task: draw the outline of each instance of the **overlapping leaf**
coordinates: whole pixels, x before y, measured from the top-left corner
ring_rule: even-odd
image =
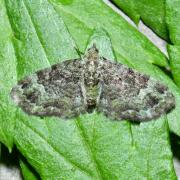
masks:
[[[179,22],[180,16],[180,1],[174,0],[167,0],[166,3],[166,21],[168,28],[171,41],[174,44],[172,45],[168,44],[168,51],[170,58],[170,63],[172,71],[173,76],[176,83],[180,88],[180,20]]]
[[[119,0],[111,0],[119,7],[129,16],[130,16],[133,21],[137,24],[138,24],[139,20],[142,19],[144,23],[148,26],[161,37],[167,40],[169,40],[168,33],[166,26],[165,17],[165,0],[137,0],[125,0],[127,1]]]

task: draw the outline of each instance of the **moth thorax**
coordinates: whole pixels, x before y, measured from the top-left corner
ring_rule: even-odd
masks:
[[[87,87],[86,91],[87,95],[86,93],[87,98],[88,112],[92,112],[92,110],[96,107],[96,103],[99,90],[98,92],[99,89],[98,86],[94,86],[92,87]]]
[[[88,87],[86,88],[93,89],[93,87],[98,85],[99,81],[99,77],[98,79],[97,74],[87,74],[90,76],[85,77],[85,85]]]

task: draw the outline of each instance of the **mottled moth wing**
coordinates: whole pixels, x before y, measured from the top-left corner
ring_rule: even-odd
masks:
[[[170,110],[175,106],[175,99],[173,95],[166,86],[146,75],[137,72],[121,64],[111,61],[99,56],[97,48],[93,46],[87,52],[84,56],[82,62],[80,59],[68,60],[37,72],[30,76],[29,76],[18,82],[18,85],[13,88],[11,92],[11,95],[15,102],[27,113],[40,116],[57,116],[63,118],[72,118],[86,112],[90,112],[91,108],[96,108],[98,112],[103,112],[104,114],[112,119],[122,120],[124,119],[136,121],[144,121],[158,118]]]
[[[104,58],[103,63],[102,81],[101,84],[102,88],[101,89],[101,93],[97,107],[97,110],[104,113],[104,114],[112,119],[120,120],[124,119],[138,121],[144,121],[158,118],[159,117],[171,109],[175,106],[175,99],[171,92],[169,92],[168,88],[150,77],[146,75],[141,74],[121,64],[110,61]]]
[[[29,76],[18,82],[18,85],[13,88],[11,92],[11,95],[15,102],[26,112],[30,114],[41,116],[58,116],[64,118],[69,118],[77,116],[81,113],[86,112],[86,106],[81,86],[83,82],[82,74],[83,70],[83,65],[78,58],[74,60],[68,60],[58,64],[56,64],[48,68],[41,70],[30,76]]]

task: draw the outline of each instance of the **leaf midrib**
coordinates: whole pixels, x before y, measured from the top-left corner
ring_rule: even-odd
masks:
[[[99,169],[101,169],[99,164],[96,159],[95,156],[94,152],[92,148],[87,140],[84,129],[79,119],[76,119],[75,122],[77,128],[81,137],[81,139],[83,143],[87,150],[90,157],[97,172],[99,179],[102,180],[106,178],[103,178],[103,172],[101,172],[101,170]]]

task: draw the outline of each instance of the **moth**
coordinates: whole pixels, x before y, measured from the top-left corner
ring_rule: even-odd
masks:
[[[82,58],[69,60],[53,65],[49,68],[40,70],[35,73],[20,80],[16,86],[12,88],[11,95],[12,98],[15,103],[22,108],[22,110],[31,115],[44,116],[57,116],[61,118],[67,119],[75,117],[81,114],[95,110],[102,113],[111,119],[116,120],[146,121],[157,118],[166,113],[175,107],[175,98],[172,93],[168,90],[168,87],[149,76],[140,73],[119,63],[112,61],[100,56],[98,50],[95,46],[92,46],[85,54]]]

